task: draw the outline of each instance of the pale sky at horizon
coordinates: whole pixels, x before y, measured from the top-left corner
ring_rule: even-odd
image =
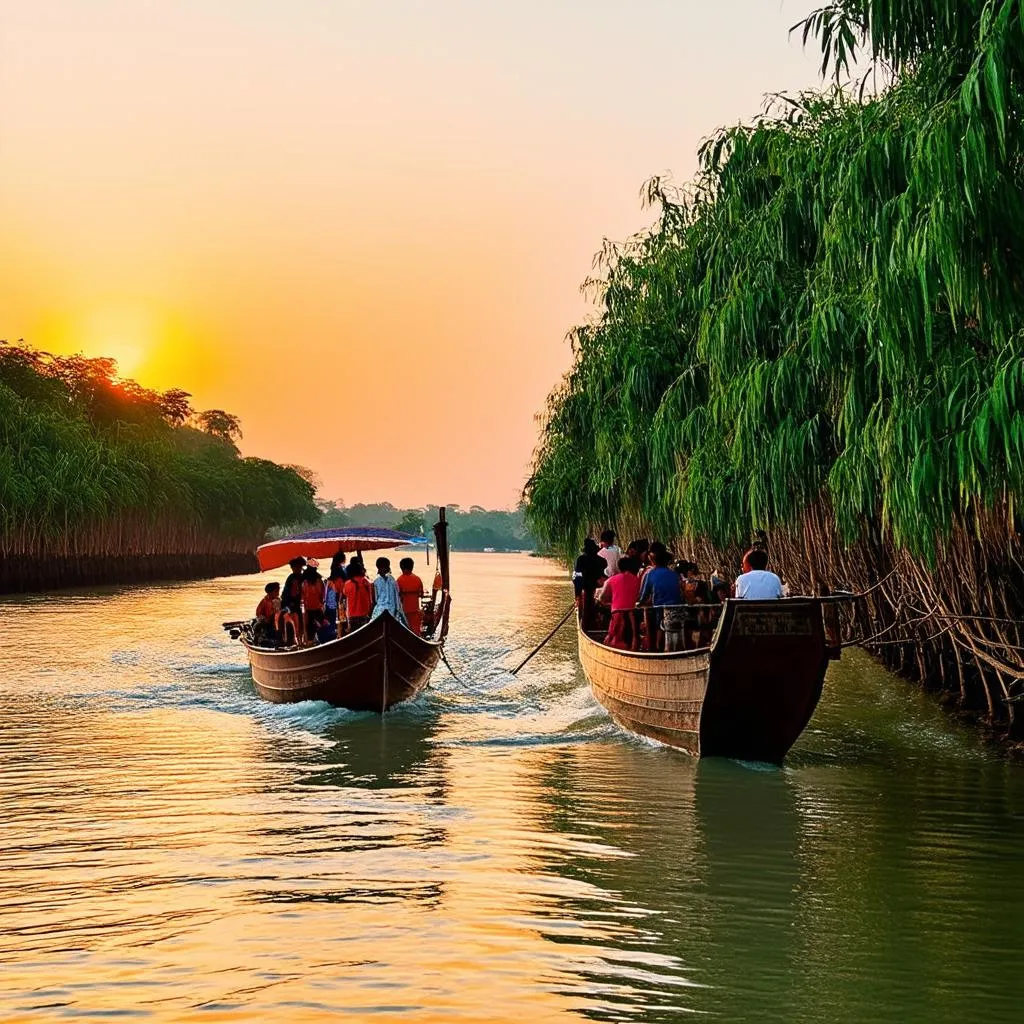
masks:
[[[517,500],[537,436],[536,414],[571,357],[563,336],[588,310],[578,290],[604,237],[624,238],[651,220],[637,198],[643,182],[656,173],[689,178],[700,141],[719,126],[755,116],[767,93],[817,85],[818,56],[786,33],[814,4],[773,0],[488,3],[465,0],[177,0],[37,0],[3,6],[0,19],[0,213],[5,231],[0,257],[0,337],[21,338],[43,349],[120,357],[124,372],[151,387],[183,386],[198,408],[222,407],[242,417],[245,453],[306,465],[324,479],[323,496],[350,502],[388,500],[400,506],[453,502],[507,508]],[[306,398],[290,413],[287,381]]]

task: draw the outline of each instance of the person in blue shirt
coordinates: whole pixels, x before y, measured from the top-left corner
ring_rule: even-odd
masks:
[[[638,600],[639,604],[649,603],[655,610],[648,620],[649,637],[648,644],[650,650],[657,650],[661,648],[661,628],[662,614],[660,609],[666,606],[677,606],[683,603],[679,575],[670,567],[671,555],[660,545],[652,551],[653,566],[644,577]]]

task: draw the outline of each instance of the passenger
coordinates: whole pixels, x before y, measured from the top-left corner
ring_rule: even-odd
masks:
[[[648,649],[652,651],[661,649],[660,636],[663,608],[682,605],[682,596],[679,575],[669,567],[670,556],[664,545],[656,546],[652,544],[651,551],[653,565],[643,577],[639,597],[639,603],[650,602],[653,613],[647,615]]]
[[[627,555],[640,561],[641,565],[646,564],[646,558],[649,548],[649,543],[647,539],[641,538],[631,541],[628,545],[626,551]]]
[[[699,603],[697,598],[698,585],[703,582],[700,578],[698,564],[685,560],[677,563],[677,571],[680,575],[683,602],[687,604]]]
[[[295,557],[289,563],[291,571],[281,590],[281,617],[279,629],[283,640],[287,643],[287,628],[291,628],[295,645],[304,642],[304,631],[302,627],[302,591],[303,575],[306,565],[306,559],[302,557]]]
[[[782,581],[776,574],[767,570],[768,560],[767,552],[760,549],[752,549],[744,555],[744,566],[750,568],[737,578],[735,586],[735,595],[737,599],[756,600],[772,600],[781,599],[784,595]]]
[[[679,606],[663,609],[661,615],[661,629],[664,639],[664,651],[678,651],[686,648],[686,632],[688,620],[692,613],[686,607]],[[685,586],[687,572],[691,564],[686,561],[677,561],[673,568],[679,578],[683,604],[687,602]]]
[[[307,641],[315,639],[319,630],[325,621],[325,584],[317,569],[317,564],[312,559],[308,564],[303,576],[302,589],[302,600],[304,611],[303,625]]]
[[[289,562],[289,566],[292,571],[286,579],[281,590],[281,595],[282,606],[296,612],[301,611],[301,597],[302,575],[306,566],[306,559],[302,557],[296,557]]]
[[[637,574],[639,567],[639,560],[628,556],[622,556],[618,561],[618,572],[607,580],[598,597],[599,602],[610,606],[611,611],[608,631],[604,641],[606,645],[625,650],[637,650],[639,646],[639,631],[637,627],[637,617],[636,604],[640,588],[640,583]]]
[[[661,631],[663,638],[664,650],[668,652],[684,650],[686,646],[687,616],[689,614],[685,608],[676,607],[663,609],[661,617]]]
[[[642,559],[644,566],[640,574],[641,584],[645,576],[656,566],[655,558],[664,555],[666,559],[665,566],[670,566],[673,560],[666,547],[660,540],[653,540]]]
[[[688,603],[698,606],[690,612],[687,622],[687,634],[685,639],[687,648],[709,646],[713,634],[716,617],[720,612],[707,606],[713,603],[712,594],[707,581],[697,579],[693,593],[693,600]]]
[[[326,582],[324,606],[324,616],[328,624],[337,627],[343,622],[343,614],[345,575],[343,566],[332,560],[332,567],[330,576]]]
[[[718,568],[712,573],[710,581],[712,592],[721,584],[729,585],[731,578],[728,572],[728,568],[724,562],[719,564]]]
[[[344,582],[346,575],[345,563],[346,561],[346,555],[344,551],[338,550],[332,558],[329,574],[329,578],[334,579],[339,578]]]
[[[422,579],[413,572],[415,564],[413,558],[405,557],[399,562],[401,573],[397,581],[402,606],[409,629],[417,635],[421,635],[423,621],[421,599],[425,596]]]
[[[577,557],[572,578],[581,623],[584,631],[593,627],[594,615],[594,593],[598,585],[604,580],[607,563],[598,553],[598,544],[589,536],[584,542],[582,553]]]
[[[618,564],[623,552],[615,543],[616,536],[613,530],[607,529],[600,534],[600,549],[598,553],[608,564],[604,574],[608,578],[615,576],[618,571]]]
[[[408,624],[402,608],[401,599],[396,579],[391,575],[390,559],[381,557],[376,560],[377,576],[373,581],[374,595],[374,606],[372,611],[371,618],[375,619],[386,611],[403,624]]]
[[[281,608],[280,593],[280,584],[272,582],[265,585],[265,595],[256,608],[254,635],[257,642],[275,647],[279,640],[278,623]]]
[[[354,559],[350,562],[347,574],[348,578],[344,586],[346,632],[350,633],[360,628],[369,622],[373,604],[374,588],[366,578],[365,569],[360,559]]]

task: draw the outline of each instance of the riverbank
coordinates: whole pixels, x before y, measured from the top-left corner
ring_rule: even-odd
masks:
[[[197,580],[259,572],[255,554],[244,552],[227,553],[178,555],[170,554],[62,558],[42,559],[15,555],[0,561],[0,594],[40,592],[67,588],[180,580]]]

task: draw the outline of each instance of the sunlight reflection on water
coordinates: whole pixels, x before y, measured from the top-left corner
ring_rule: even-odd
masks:
[[[1024,779],[910,689],[854,654],[831,670],[822,707],[784,770],[690,759],[624,735],[599,711],[578,671],[568,629],[516,679],[506,670],[556,622],[572,594],[557,566],[523,556],[456,555],[456,611],[449,653],[461,682],[440,667],[426,696],[382,720],[318,704],[272,706],[256,699],[242,652],[217,630],[255,605],[260,581],[246,578],[6,600],[0,652],[0,978],[0,1019],[135,1016],[158,1020],[311,1020],[338,1013],[418,1020],[676,1020],[695,1011],[724,1021],[1019,1020]]]

